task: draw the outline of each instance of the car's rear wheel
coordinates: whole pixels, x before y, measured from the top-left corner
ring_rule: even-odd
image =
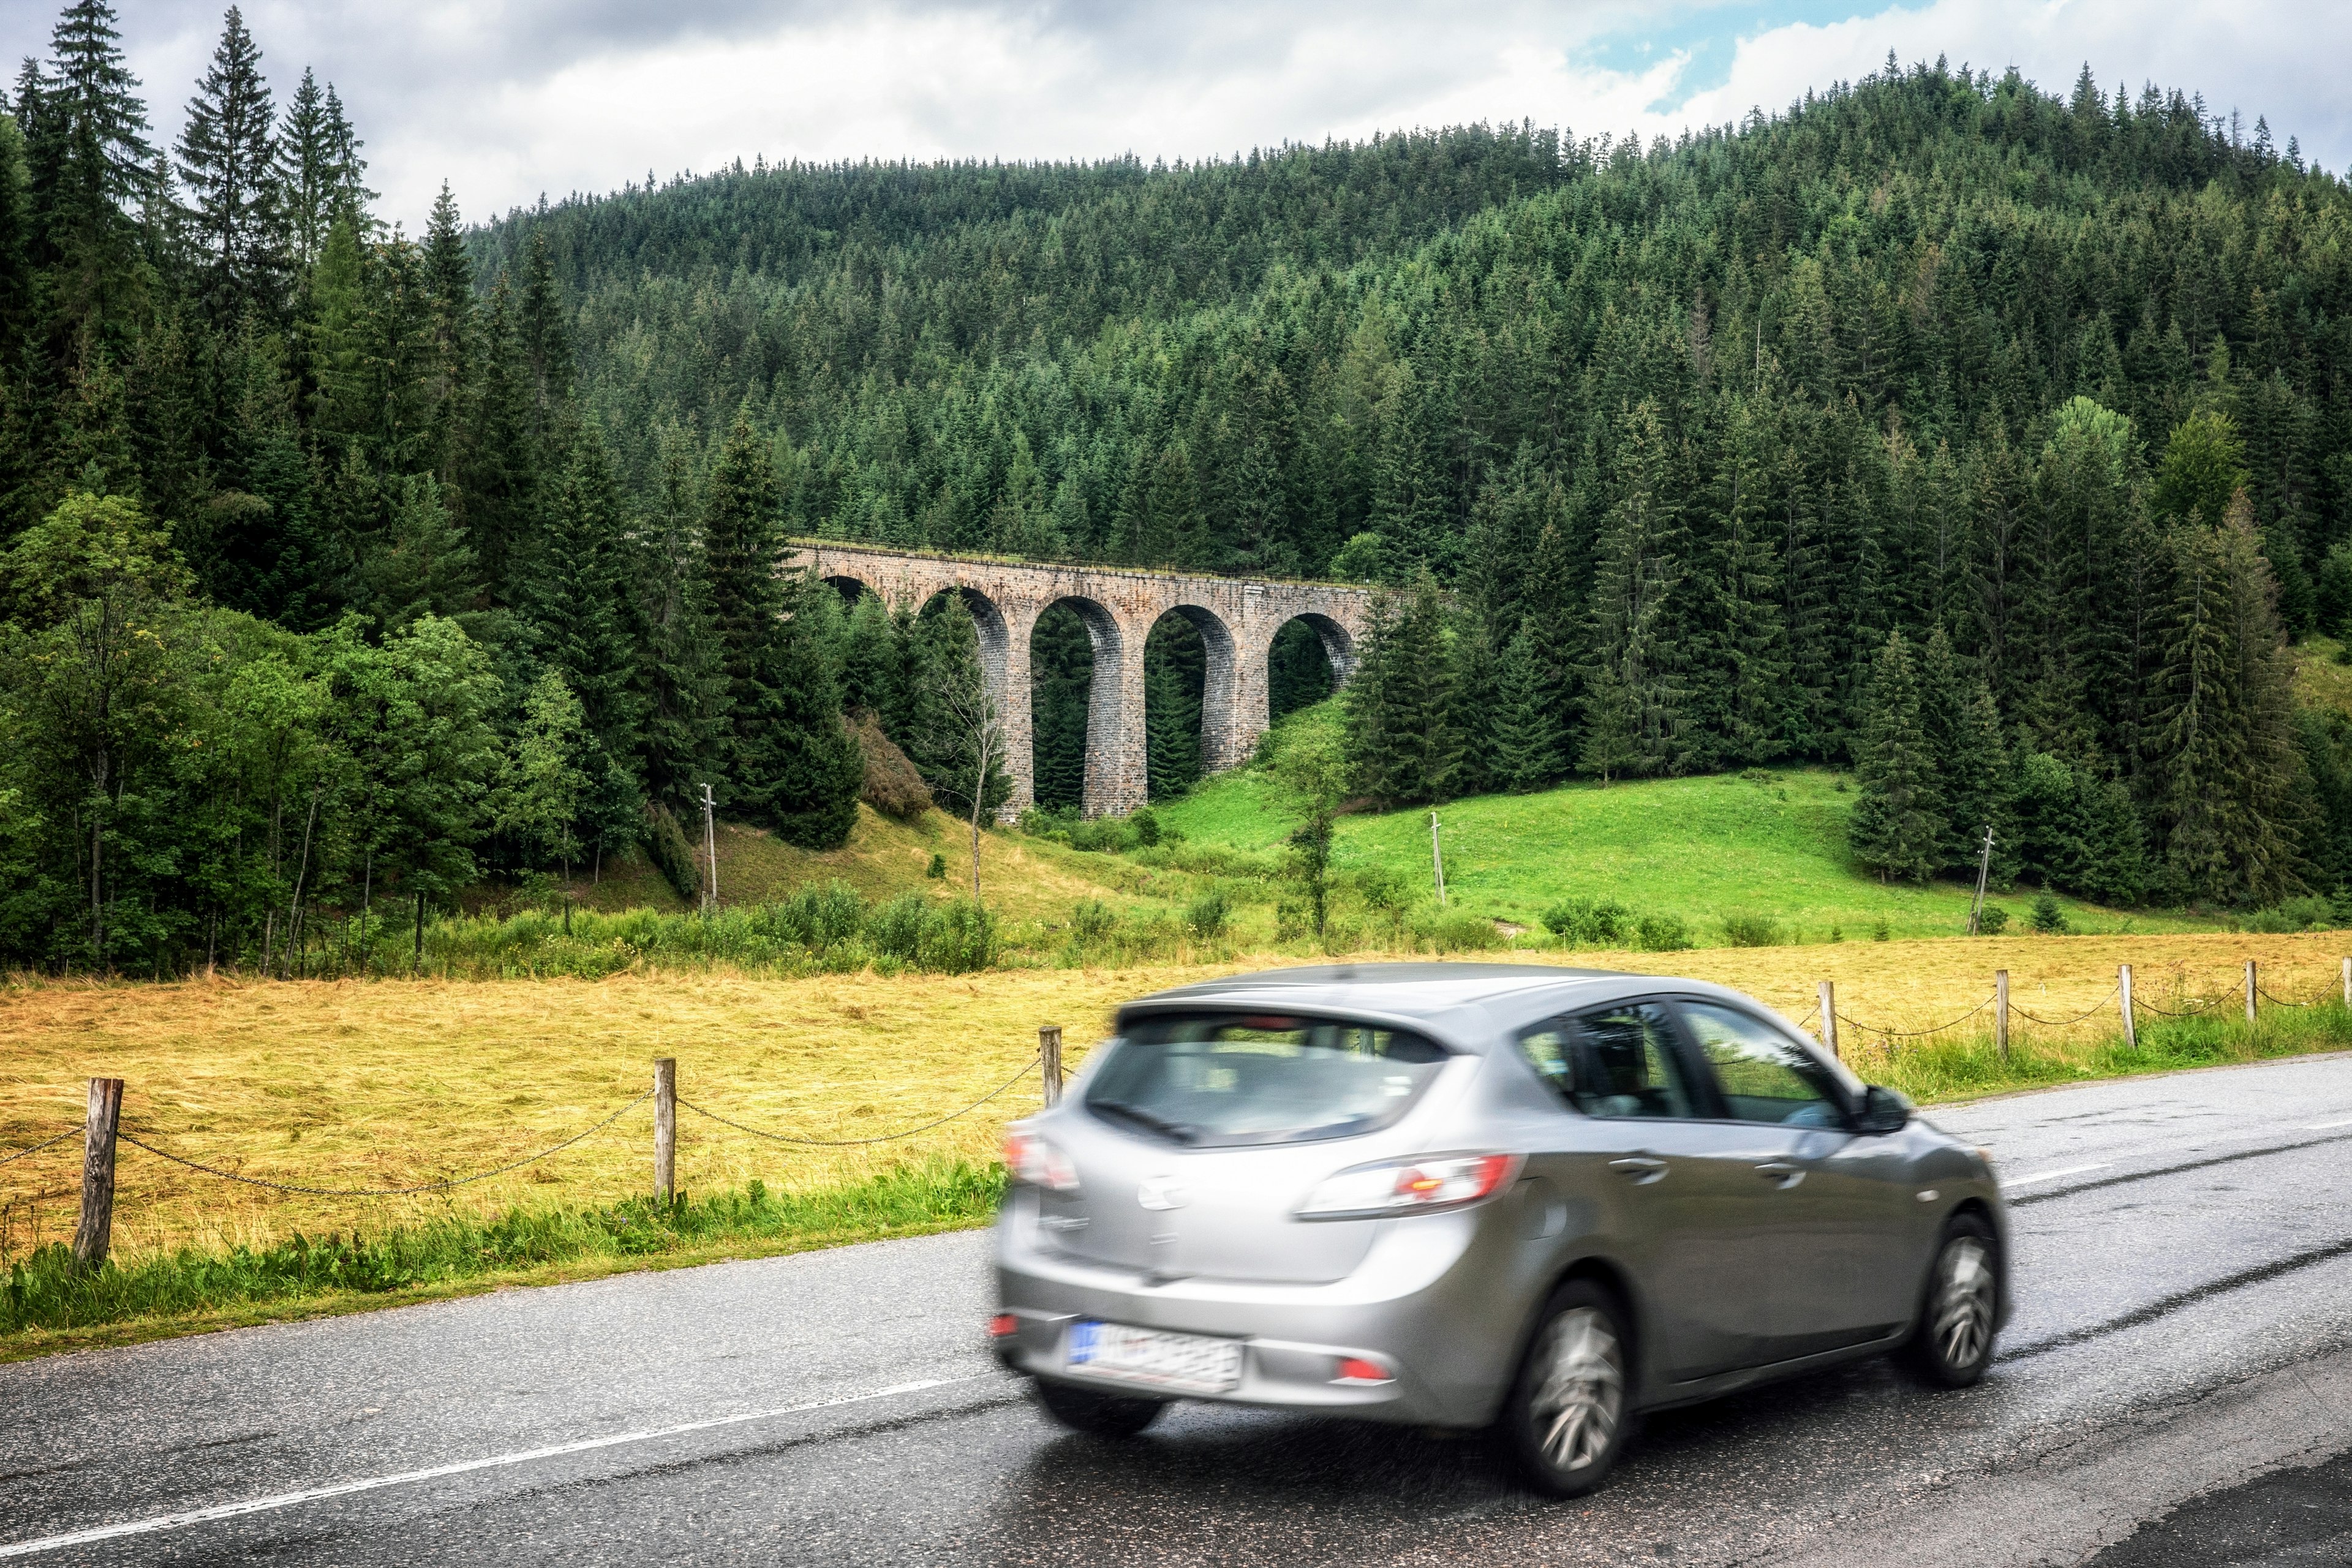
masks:
[[[1589,1280],[1574,1280],[1558,1289],[1544,1307],[1503,1417],[1507,1432],[1527,1477],[1540,1489],[1559,1497],[1580,1496],[1599,1486],[1615,1462],[1628,1432],[1630,1389],[1628,1338],[1620,1306],[1610,1293]]]
[[[1032,1392],[1038,1405],[1055,1421],[1072,1430],[1097,1437],[1126,1438],[1140,1433],[1159,1416],[1166,1405],[1164,1401],[1120,1395],[1043,1379],[1032,1379]]]
[[[1907,1348],[1907,1359],[1919,1376],[1933,1385],[1948,1388],[1965,1387],[1979,1381],[1992,1362],[2000,1288],[2000,1262],[1997,1242],[1989,1225],[1974,1214],[1957,1215],[1947,1226],[1928,1275],[1917,1326]]]

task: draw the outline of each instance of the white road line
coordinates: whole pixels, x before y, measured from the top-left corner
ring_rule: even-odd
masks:
[[[386,1488],[876,1400],[971,1381],[989,1373],[974,1373],[961,1377],[920,1380],[869,1392],[487,1457],[416,1470],[364,1479],[0,1545],[0,1558],[23,1556],[128,1536],[182,1528]]]
[[[2031,1175],[2004,1179],[2000,1184],[2005,1188],[2047,1181],[2110,1168],[2112,1163],[2099,1163],[2040,1173]]]
[[[2313,1131],[2322,1131],[2337,1129],[2352,1126],[2352,1118],[2345,1118],[2315,1124],[2307,1124],[2305,1130]]]

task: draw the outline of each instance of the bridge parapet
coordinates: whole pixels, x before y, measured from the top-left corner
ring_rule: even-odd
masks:
[[[1013,788],[1002,815],[1010,821],[1034,802],[1034,730],[1031,704],[1030,639],[1039,615],[1055,603],[1069,602],[1087,626],[1095,658],[1088,718],[1083,812],[1089,816],[1127,814],[1147,800],[1143,649],[1152,626],[1168,613],[1181,612],[1201,630],[1208,655],[1202,702],[1202,751],[1205,768],[1218,772],[1246,760],[1270,721],[1268,658],[1276,633],[1292,620],[1304,619],[1319,637],[1339,683],[1353,674],[1358,643],[1366,629],[1371,591],[1348,584],[1246,579],[936,554],[827,541],[794,541],[784,563],[826,579],[855,582],[893,608],[918,610],[938,594],[961,588],[973,604],[985,666],[1004,732]]]

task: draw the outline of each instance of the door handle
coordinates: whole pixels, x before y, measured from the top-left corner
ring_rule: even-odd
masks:
[[[1662,1159],[1645,1156],[1632,1156],[1613,1160],[1609,1163],[1610,1169],[1633,1179],[1640,1185],[1661,1179],[1667,1170],[1667,1162]]]
[[[1753,1168],[1759,1176],[1774,1182],[1783,1188],[1790,1187],[1801,1181],[1804,1172],[1801,1166],[1789,1162],[1773,1161],[1759,1163]]]

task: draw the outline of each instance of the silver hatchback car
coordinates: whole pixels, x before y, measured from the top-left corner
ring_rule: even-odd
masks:
[[[1768,1009],[1733,990],[1693,981],[1555,968],[1451,963],[1299,968],[1205,982],[1128,1004],[1061,1103],[1008,1130],[1009,1188],[997,1226],[996,1352],[1063,1424],[1097,1436],[1132,1436],[1176,1397],[1456,1428],[1497,1427],[1543,1490],[1575,1496],[1607,1475],[1637,1414],[1861,1356],[1901,1349],[1932,1384],[1962,1386],[1983,1374],[2008,1310],[2004,1205],[1987,1159],[1916,1119],[1898,1095],[1865,1085]]]

